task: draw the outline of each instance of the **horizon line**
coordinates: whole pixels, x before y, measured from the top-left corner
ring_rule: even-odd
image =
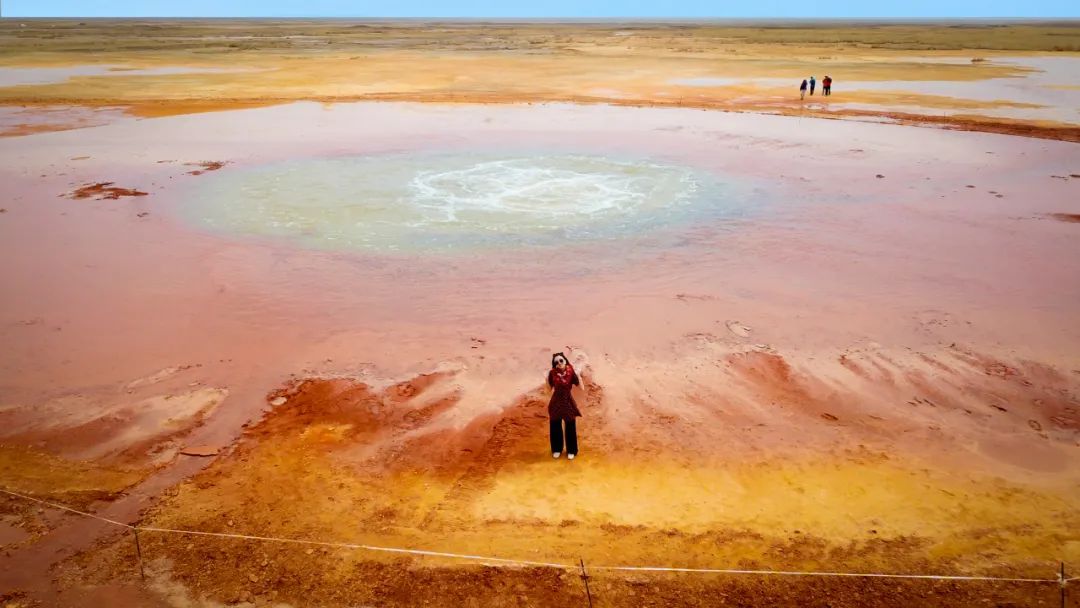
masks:
[[[768,21],[775,22],[791,21],[804,22],[1025,22],[1075,21],[1080,25],[1080,16],[991,16],[969,17],[954,16],[898,17],[883,16],[879,17],[807,17],[803,16],[783,17],[659,16],[620,16],[584,17],[540,16],[534,17],[510,16],[329,16],[323,15],[249,16],[147,15],[99,15],[89,16],[75,15],[53,16],[16,16],[0,15],[0,20],[68,20],[73,19],[94,20],[117,19],[188,19],[211,20],[342,20],[365,21],[500,21],[511,22],[536,21],[559,22],[700,22],[705,21],[756,22]]]

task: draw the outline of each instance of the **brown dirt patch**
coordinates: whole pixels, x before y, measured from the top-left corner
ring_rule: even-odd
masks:
[[[201,161],[196,163],[184,163],[188,166],[196,166],[201,168],[190,171],[187,174],[196,176],[201,175],[207,172],[220,170],[222,168],[227,164],[227,161]]]
[[[99,182],[82,186],[67,195],[71,199],[83,199],[92,198],[98,200],[116,200],[122,197],[135,197],[148,195],[148,193],[134,189],[114,186],[114,182]]]

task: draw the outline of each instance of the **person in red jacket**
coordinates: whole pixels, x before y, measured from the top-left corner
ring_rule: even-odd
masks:
[[[581,413],[572,395],[572,387],[581,385],[579,377],[563,353],[553,354],[551,366],[547,379],[547,383],[551,390],[551,397],[548,405],[550,437],[550,444],[553,458],[560,458],[564,445],[564,423],[565,425],[565,445],[568,459],[574,459],[578,451],[576,428],[576,417],[580,417]]]
[[[822,91],[824,96],[830,96],[831,92],[832,78],[826,75],[822,81]]]

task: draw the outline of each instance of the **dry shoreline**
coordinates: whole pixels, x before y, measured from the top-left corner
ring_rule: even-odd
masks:
[[[1009,99],[1014,90],[1003,89],[1000,97],[968,98],[964,88],[950,94],[920,93],[919,82],[964,83],[1019,81],[1039,71],[1038,61],[1080,58],[1080,24],[1073,22],[950,26],[787,24],[782,27],[719,27],[714,24],[550,24],[286,22],[114,22],[105,20],[84,23],[36,21],[21,29],[14,22],[0,23],[0,44],[12,51],[0,63],[8,68],[58,70],[87,62],[86,50],[94,49],[90,65],[102,66],[104,73],[71,77],[70,82],[32,80],[19,86],[0,87],[0,106],[11,108],[122,108],[129,116],[148,117],[265,106],[294,102],[412,101],[438,103],[597,103],[646,107],[683,107],[841,118],[868,118],[1077,142],[1080,120],[1073,116],[1066,88],[1045,99],[1041,83],[1027,92],[1040,102]],[[800,77],[829,74],[837,79],[833,96],[798,101],[796,89]],[[80,126],[57,117],[37,123],[0,121],[0,137]],[[895,83],[895,91],[861,90],[858,83]],[[1050,79],[1051,88],[1070,84]]]
[[[560,103],[591,104],[651,108],[687,108],[737,112],[760,113],[842,120],[884,119],[898,124],[1010,135],[1080,143],[1080,127],[1068,124],[1035,124],[1027,121],[994,119],[984,117],[936,116],[914,113],[846,109],[792,108],[789,104],[765,105],[683,100],[666,101],[574,96],[565,98],[547,97],[510,98],[495,94],[478,95],[458,94],[433,95],[391,94],[372,94],[353,98],[263,99],[168,100],[127,104],[115,100],[93,99],[11,99],[10,103],[21,108],[59,106],[121,108],[130,116],[148,118],[265,107],[303,101],[327,103],[350,103],[368,101],[384,101],[462,104],[509,104]],[[17,137],[34,133],[58,131],[81,127],[60,123],[52,125],[17,125],[0,132],[0,137]]]

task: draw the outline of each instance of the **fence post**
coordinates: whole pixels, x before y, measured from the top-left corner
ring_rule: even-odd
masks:
[[[581,579],[583,580],[586,590],[589,608],[592,608],[591,594],[588,583],[588,577],[583,560],[583,558],[579,558],[579,561],[581,569]]]
[[[139,541],[138,532],[138,528],[133,527],[132,529],[134,534],[135,543],[137,552],[137,557],[139,565],[141,580],[145,582],[145,573],[143,564],[143,560],[141,552],[141,546]]]
[[[1060,604],[1061,608],[1065,608],[1066,604],[1066,587],[1067,583],[1064,564],[1063,560],[1060,564],[1059,582],[1060,590]]]

